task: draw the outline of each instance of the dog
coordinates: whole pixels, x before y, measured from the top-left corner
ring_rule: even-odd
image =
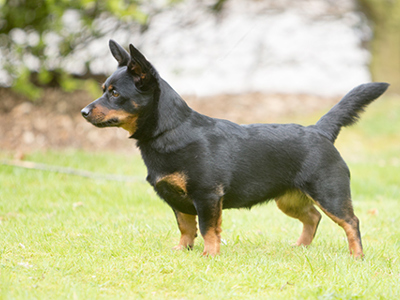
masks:
[[[314,125],[305,127],[297,124],[261,124],[239,125],[227,120],[211,118],[192,110],[167,82],[163,80],[150,62],[133,45],[129,46],[130,53],[111,39],[109,45],[112,54],[118,63],[118,69],[104,82],[102,96],[82,109],[81,113],[86,120],[98,127],[120,127],[128,131],[130,138],[135,139],[148,171],[147,180],[153,187],[158,195],[173,209],[181,235],[179,243],[174,249],[192,249],[197,235],[197,215],[200,232],[204,240],[204,255],[216,256],[220,251],[222,210],[230,208],[250,208],[257,204],[274,200],[281,211],[303,223],[303,230],[295,245],[310,245],[315,235],[321,216],[315,206],[319,207],[326,215],[343,228],[347,236],[350,254],[357,258],[364,257],[358,219],[353,211],[350,187],[350,171],[335,147],[334,143],[342,127],[354,124],[366,106],[385,92],[389,85],[385,83],[367,83],[354,88],[335,106]]]

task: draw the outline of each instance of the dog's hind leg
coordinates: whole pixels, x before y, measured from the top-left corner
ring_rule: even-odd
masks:
[[[311,199],[301,192],[297,190],[293,190],[288,192],[282,196],[275,199],[278,207],[282,211],[289,216],[295,218],[299,220],[303,223],[303,229],[301,234],[299,238],[296,243],[297,246],[303,245],[306,246],[310,245],[316,233],[317,228],[321,218],[321,214],[315,208]]]
[[[196,215],[191,215],[182,213],[178,211],[174,210],[179,229],[181,233],[180,241],[178,245],[173,248],[174,250],[191,249],[192,249],[194,245],[194,241],[197,236],[197,228]]]
[[[343,176],[333,176],[324,180],[320,181],[310,189],[310,195],[325,214],[331,218],[336,223],[343,228],[347,236],[350,253],[356,258],[364,256],[362,246],[359,224],[359,220],[355,215],[353,209],[351,198],[349,177]],[[334,171],[329,173],[334,175]]]
[[[350,199],[344,201],[348,207],[346,211],[336,212],[338,211],[332,210],[328,205],[328,208],[320,203],[318,202],[319,207],[323,210],[325,214],[329,216],[333,221],[343,228],[346,234],[348,241],[350,253],[356,258],[362,257],[364,256],[363,252],[361,239],[359,225],[359,219],[355,215],[352,208]]]

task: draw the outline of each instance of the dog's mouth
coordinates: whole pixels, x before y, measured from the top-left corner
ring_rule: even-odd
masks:
[[[118,118],[113,118],[106,121],[96,121],[98,120],[88,121],[91,123],[95,126],[100,128],[109,127],[117,127],[121,124],[120,123]]]

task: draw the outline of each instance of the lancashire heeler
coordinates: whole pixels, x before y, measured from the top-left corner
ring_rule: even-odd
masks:
[[[174,249],[192,248],[197,234],[196,214],[198,218],[200,231],[204,239],[204,255],[217,255],[220,250],[222,210],[228,208],[249,208],[257,204],[274,199],[278,207],[288,216],[299,219],[303,224],[303,230],[296,245],[309,245],[314,238],[321,216],[315,205],[346,231],[350,252],[355,257],[362,257],[363,253],[358,220],[353,211],[350,189],[350,171],[333,144],[342,127],[355,123],[362,109],[387,90],[387,83],[368,83],[356,87],[314,125],[305,127],[295,124],[262,124],[240,125],[224,120],[211,118],[192,110],[172,88],[161,77],[149,61],[133,46],[129,46],[130,54],[114,41],[110,40],[110,49],[118,64],[118,68],[103,84],[103,95],[82,110],[83,117],[97,127],[121,127],[128,131],[131,138],[135,139],[148,170],[147,180],[159,195],[174,211],[181,234],[180,242]]]

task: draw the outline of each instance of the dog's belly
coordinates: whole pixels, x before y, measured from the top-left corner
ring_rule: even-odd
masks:
[[[285,190],[276,191],[274,190],[263,190],[252,193],[240,192],[234,193],[236,192],[229,192],[224,196],[223,201],[223,209],[236,208],[250,208],[255,205],[272,200],[280,195],[285,193]]]

